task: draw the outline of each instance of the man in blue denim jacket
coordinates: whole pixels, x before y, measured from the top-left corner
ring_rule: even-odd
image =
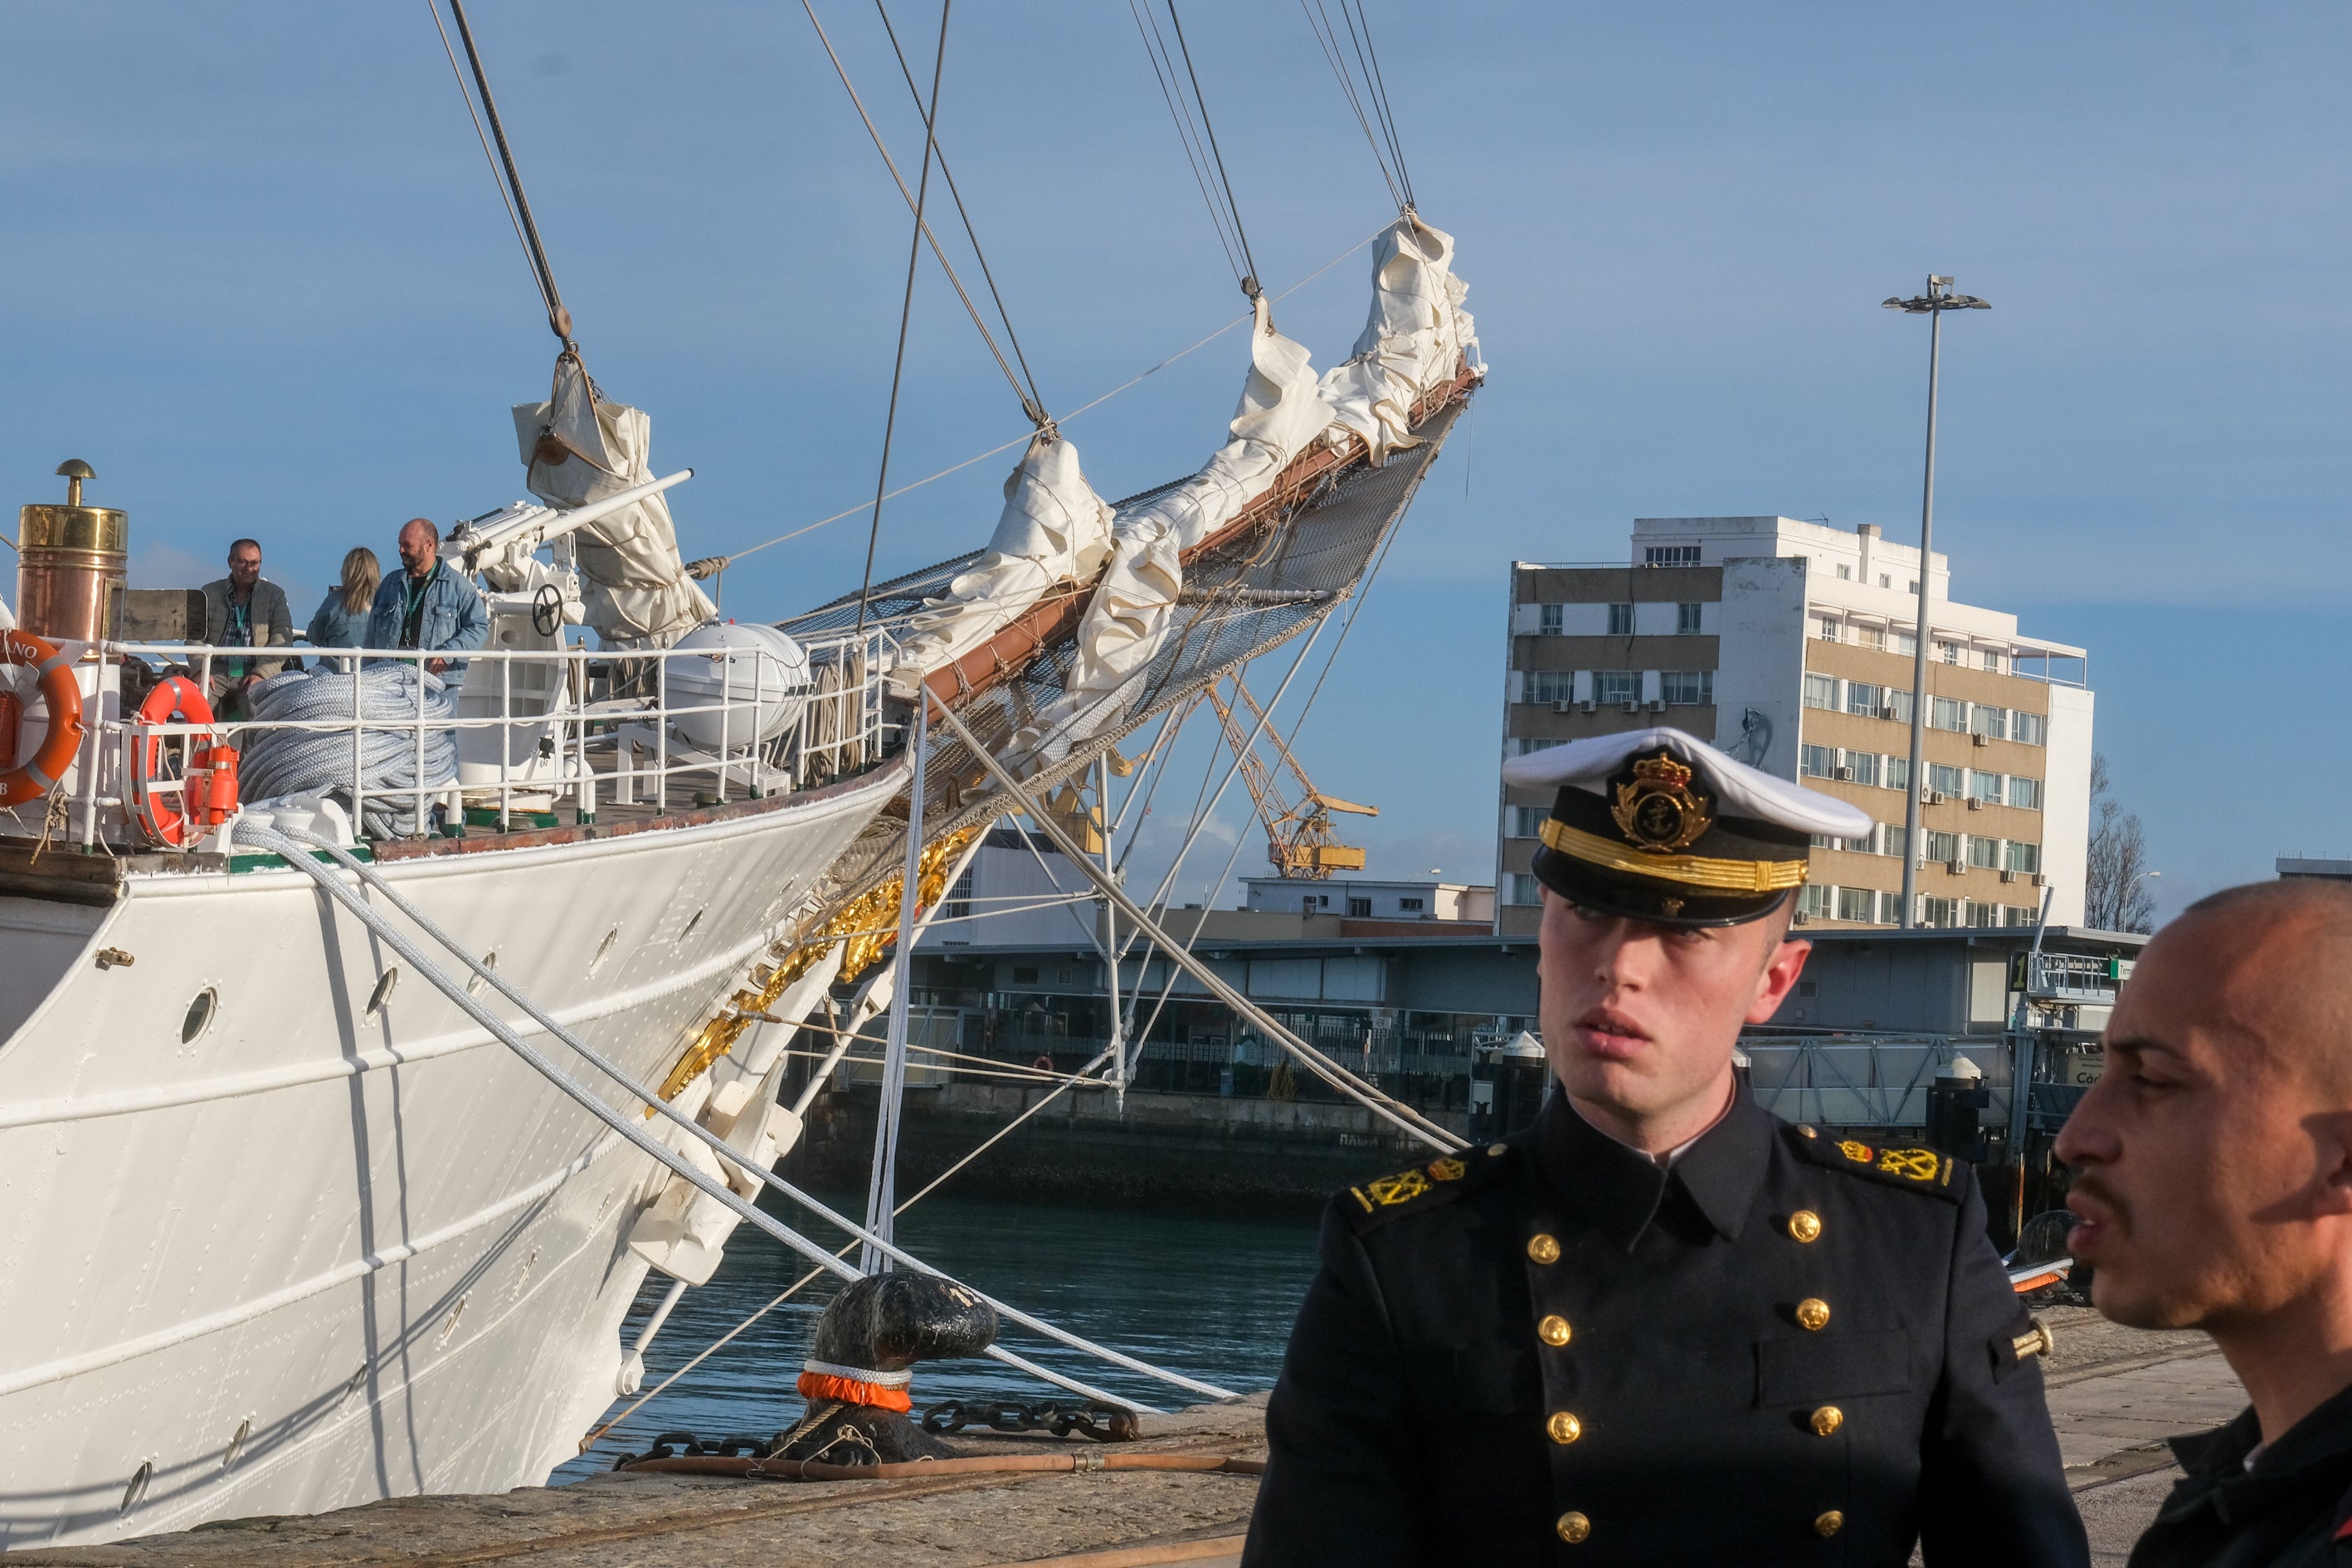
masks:
[[[367,647],[429,650],[468,650],[481,647],[487,639],[488,616],[479,594],[467,577],[437,558],[438,529],[428,519],[412,519],[402,528],[397,544],[404,571],[383,582],[372,605],[366,641]],[[435,658],[423,661],[426,670],[453,679],[463,675],[466,660]]]

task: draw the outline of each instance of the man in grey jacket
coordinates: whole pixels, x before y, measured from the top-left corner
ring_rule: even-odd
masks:
[[[429,520],[416,518],[404,524],[399,535],[399,552],[404,571],[383,581],[372,607],[365,646],[377,649],[467,650],[481,648],[488,637],[487,609],[470,579],[437,557],[438,530]],[[463,676],[465,659],[425,659],[425,671],[454,680]]]
[[[228,576],[204,585],[206,618],[205,640],[215,647],[283,647],[290,643],[292,618],[283,589],[261,577],[262,552],[257,541],[248,538],[234,541],[227,555]],[[244,708],[250,687],[281,670],[289,661],[284,658],[215,658],[212,663],[206,695],[216,713],[222,716]]]

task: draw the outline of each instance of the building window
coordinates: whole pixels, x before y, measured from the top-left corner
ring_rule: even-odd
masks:
[[[2000,910],[1998,906],[1971,901],[1967,907],[1967,925],[1973,928],[1987,928],[1996,926],[1999,922]]]
[[[1368,897],[1349,897],[1347,901],[1347,914],[1352,918],[1368,918],[1372,914],[1371,900]]]
[[[971,900],[973,896],[973,870],[968,868],[956,879],[940,910],[940,918],[946,920],[968,919],[971,914]]]
[[[1564,606],[1558,604],[1544,604],[1539,605],[1538,630],[1541,635],[1553,636],[1561,635],[1564,628]]]
[[[1697,634],[1702,631],[1703,607],[1700,602],[1684,602],[1676,604],[1676,629],[1678,634],[1687,635]]]
[[[1852,580],[1852,568],[1850,564],[1841,563],[1836,565],[1835,570],[1836,577],[1841,580]]]
[[[1529,873],[1513,873],[1508,879],[1509,901],[1515,906],[1529,906],[1539,905],[1541,901],[1541,885],[1536,877]]]
[[[1950,665],[1958,665],[1961,663],[1964,650],[1962,645],[1946,642],[1937,644],[1937,654],[1942,662]]]
[[[1513,805],[1509,809],[1507,837],[1521,838],[1536,838],[1540,837],[1540,825],[1549,815],[1548,807]]]
[[[2001,840],[1996,837],[1970,834],[1968,840],[1968,863],[1973,867],[1989,869],[2000,869]]]
[[[1961,858],[1960,843],[1961,835],[1930,830],[1926,834],[1927,860],[1934,863],[1948,865]]]
[[[1701,546],[1695,544],[1686,545],[1645,546],[1643,552],[1643,565],[1648,566],[1696,566],[1700,564]]]
[[[1573,698],[1574,672],[1566,670],[1537,670],[1527,672],[1526,700],[1541,703],[1565,701]]]
[[[1634,629],[1633,617],[1633,605],[1630,603],[1611,604],[1607,607],[1607,629],[1609,635],[1632,635]]]
[[[2021,873],[2035,874],[2040,872],[2039,845],[2034,843],[2009,840],[2006,869]]]
[[[1929,763],[1927,768],[1928,788],[1931,793],[1939,793],[1948,797],[1958,797],[1964,794],[1966,770],[1944,764]]]
[[[1827,778],[1833,776],[1834,762],[1834,749],[1823,745],[1805,744],[1801,746],[1801,773],[1806,776]]]
[[[1012,980],[1013,984],[1034,984],[1038,983],[1040,971],[1036,967],[1015,965],[1012,971]]]
[[[1970,731],[1996,739],[2007,739],[2009,712],[2003,708],[1983,704],[1973,704],[1970,710]]]
[[[1410,912],[1418,913],[1425,910],[1425,900],[1420,897],[1401,897],[1399,900],[1399,909],[1401,912]]]
[[[1881,588],[1891,588],[1891,575],[1887,574],[1879,574],[1877,581]]]
[[[1837,920],[1858,923],[1874,923],[1875,915],[1875,899],[1874,889],[1842,888],[1837,892]]]
[[[1883,687],[1873,684],[1849,680],[1845,684],[1845,709],[1847,712],[1868,717],[1876,717],[1883,701]]]
[[[1833,889],[1825,886],[1808,884],[1801,888],[1797,906],[1799,912],[1813,918],[1829,918]]]
[[[1907,790],[1910,782],[1909,763],[1907,756],[1888,755],[1885,760],[1885,787],[1895,790]]]
[[[1907,580],[1906,593],[1916,595],[1919,589],[1918,580]]]
[[[2005,923],[2011,927],[2031,927],[2039,923],[2039,910],[2034,908],[2010,906],[2004,911],[2006,917]]]
[[[1808,707],[1833,710],[1837,708],[1837,679],[1832,676],[1806,673],[1803,678],[1803,704]]]
[[[1986,649],[1981,651],[1981,667],[1984,670],[1998,672],[2003,668],[2003,658],[1998,650]]]
[[[1928,723],[1931,728],[1964,733],[1968,729],[1969,704],[1961,700],[1940,697],[1931,697]]]
[[[1889,632],[1889,646],[1892,651],[1907,658],[1916,655],[1916,638],[1911,632],[1894,630]]]
[[[1959,901],[1946,898],[1922,897],[1922,924],[1932,928],[1949,929],[1956,925]]]
[[[1883,854],[1898,859],[1904,858],[1906,828],[1899,825],[1885,824],[1880,829]],[[1891,913],[1888,918],[1892,921],[1897,918]]]
[[[1817,618],[1815,624],[1815,634],[1818,639],[1830,642],[1837,642],[1841,640],[1840,629],[1841,624],[1836,618],[1823,616]]]
[[[1564,743],[1560,738],[1537,737],[1518,737],[1510,743],[1515,746],[1517,754],[1524,756]]]
[[[1712,670],[1668,671],[1662,673],[1661,687],[1663,700],[1669,705],[1706,705],[1713,703]]]
[[[1596,700],[1604,704],[1633,703],[1639,701],[1640,672],[1629,670],[1605,670],[1593,672]]]
[[[2046,744],[2046,719],[2044,715],[2021,711],[2012,714],[2012,739],[2017,742],[2038,746]]]
[[[2011,776],[2009,780],[2009,804],[2019,808],[2039,810],[2042,806],[2042,784],[2040,780],[2020,776]]]
[[[1992,804],[2001,804],[2003,800],[2003,776],[1998,773],[1972,771],[1969,775],[1969,793],[1970,798]]]
[[[1853,627],[1855,642],[1858,646],[1881,650],[1885,647],[1886,635],[1883,627],[1856,623]]]
[[[1849,751],[1844,753],[1847,778],[1853,783],[1874,786],[1880,784],[1882,758],[1878,753]]]
[[[1887,718],[1907,725],[1911,721],[1913,711],[1913,693],[1907,689],[1888,687],[1882,689]]]

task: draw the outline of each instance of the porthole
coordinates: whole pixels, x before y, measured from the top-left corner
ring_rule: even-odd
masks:
[[[242,1450],[251,1435],[252,1420],[248,1417],[240,1424],[227,1446],[221,1462],[224,1468],[231,1468],[241,1456]]]
[[[480,972],[475,972],[466,984],[467,993],[470,995],[478,994],[488,983],[488,977]],[[495,948],[485,953],[481,961],[481,966],[483,970],[494,971],[498,968],[499,960],[499,950]]]
[[[586,973],[593,977],[603,966],[611,953],[621,932],[616,926],[607,931],[598,947]]]
[[[122,1498],[121,1511],[126,1514],[144,1500],[152,1479],[153,1464],[152,1460],[142,1461],[129,1481]]]
[[[365,1010],[365,1016],[373,1017],[384,1007],[395,989],[401,973],[397,965],[386,969],[380,977],[370,995]]]
[[[184,1016],[182,1037],[184,1045],[194,1043],[208,1028],[215,1015],[218,999],[216,990],[208,986],[198,993],[189,1005]]]
[[[704,911],[698,909],[683,929],[677,940],[682,942],[691,936],[698,928],[703,917]]]

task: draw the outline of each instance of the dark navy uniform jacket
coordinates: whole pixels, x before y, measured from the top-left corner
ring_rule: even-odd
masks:
[[[1557,1093],[1528,1132],[1348,1190],[1326,1210],[1320,1258],[1268,1407],[1269,1461],[1243,1559],[1245,1568],[1574,1564],[1906,1564],[1916,1541],[1932,1568],[2076,1568],[2088,1555],[2045,1406],[2034,1331],[1986,1237],[1985,1209],[1969,1170],[1926,1149],[1885,1149],[1781,1123],[1745,1096],[1668,1170],[1586,1125]]]

